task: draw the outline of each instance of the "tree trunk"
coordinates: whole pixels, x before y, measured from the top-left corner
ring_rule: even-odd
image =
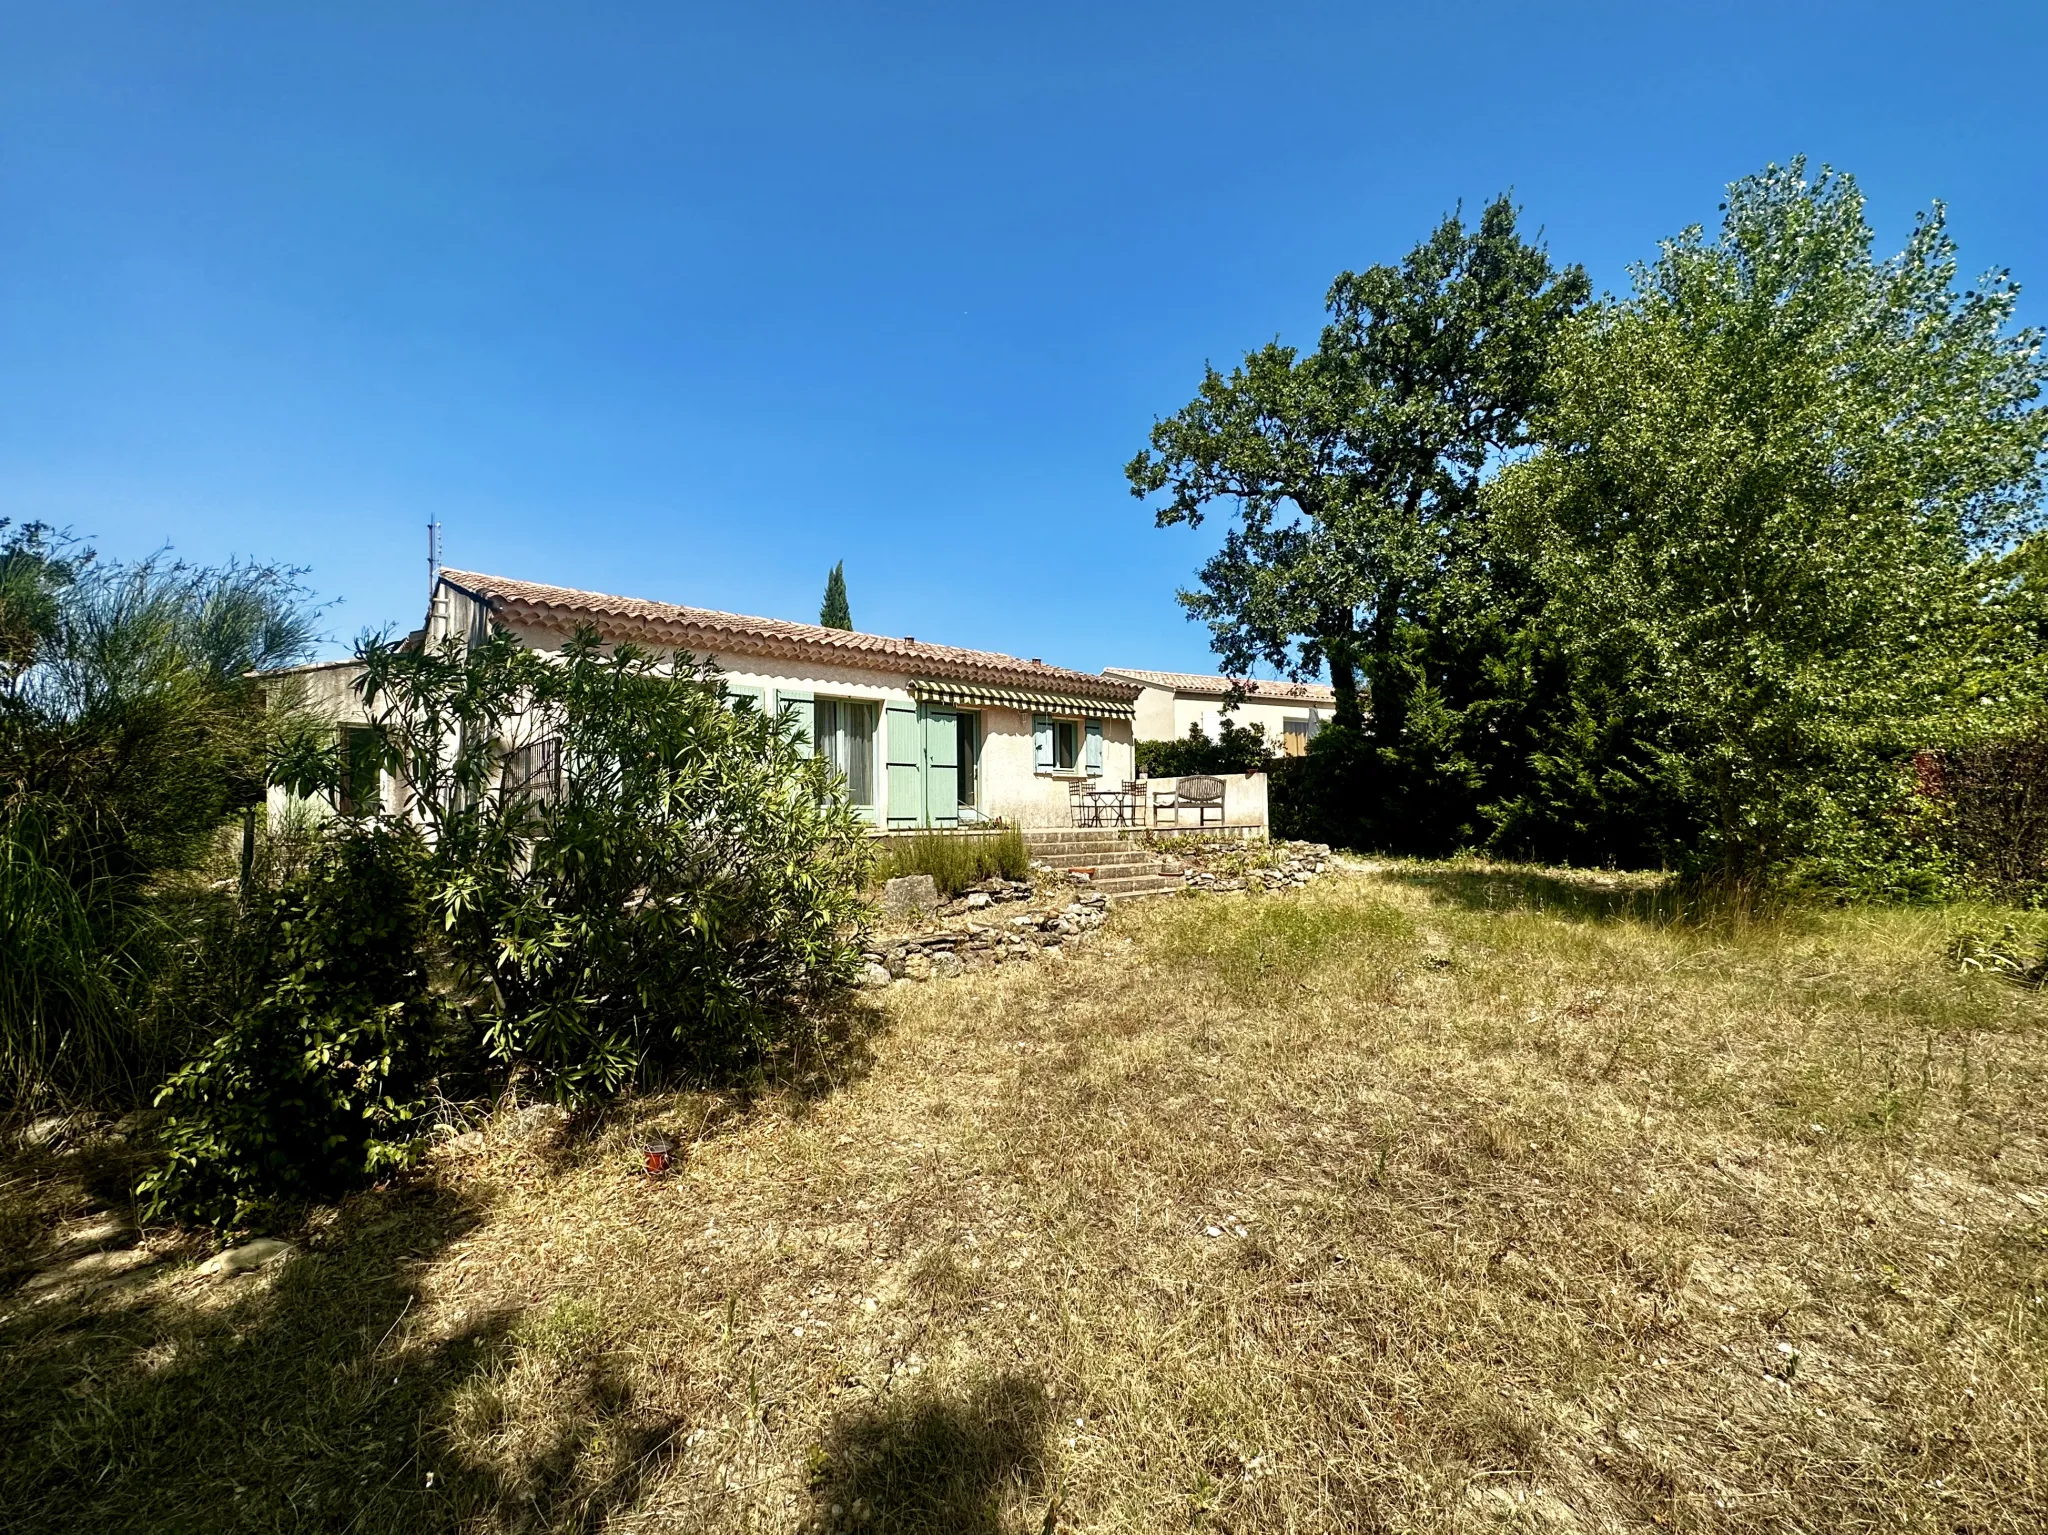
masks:
[[[1405,679],[1399,676],[1398,642],[1400,605],[1405,591],[1399,580],[1389,582],[1378,596],[1366,667],[1373,705],[1373,730],[1375,738],[1383,743],[1395,742],[1404,733],[1406,712]]]
[[[1323,647],[1329,668],[1334,695],[1334,725],[1357,732],[1363,730],[1364,722],[1358,687],[1355,645],[1347,615],[1343,632],[1324,636]]]
[[[239,890],[241,899],[245,902],[249,899],[252,881],[255,846],[257,806],[251,805],[244,808],[243,816]]]

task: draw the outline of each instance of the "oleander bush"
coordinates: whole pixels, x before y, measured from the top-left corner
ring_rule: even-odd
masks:
[[[139,1190],[149,1213],[221,1226],[247,1225],[286,1202],[332,1194],[398,1169],[409,1161],[424,1119],[426,1084],[445,1041],[440,1000],[430,992],[426,968],[431,950],[425,889],[428,854],[411,829],[333,822],[305,869],[275,892],[260,894],[206,936],[184,978],[183,1000],[209,1023],[210,1042],[172,1076],[157,1098],[168,1113],[162,1133],[163,1161],[146,1175]]]
[[[466,651],[367,646],[363,696],[383,728],[387,766],[407,784],[430,845],[426,898],[451,982],[492,1056],[562,1102],[579,1102],[682,1075],[727,1072],[795,1042],[814,1006],[854,978],[871,849],[867,829],[830,764],[812,755],[792,721],[730,706],[716,670],[681,653],[665,658],[580,633],[556,655],[533,652],[502,632]]]

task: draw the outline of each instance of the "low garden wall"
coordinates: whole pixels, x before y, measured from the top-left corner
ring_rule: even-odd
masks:
[[[1223,824],[1226,834],[1264,836],[1270,834],[1268,776],[1264,771],[1213,775],[1221,778],[1225,785]],[[1160,819],[1154,809],[1155,796],[1173,792],[1181,780],[1177,777],[1159,777],[1137,780],[1144,800],[1140,824],[1165,832],[1202,830],[1211,833],[1218,831],[1213,816],[1208,827],[1198,827],[1196,810],[1184,808],[1176,821],[1171,810],[1164,812],[1165,819]]]

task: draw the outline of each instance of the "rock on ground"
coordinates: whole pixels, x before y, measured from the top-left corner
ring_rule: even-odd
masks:
[[[884,884],[882,894],[882,910],[890,917],[900,917],[937,909],[941,901],[934,878],[928,874],[914,874],[891,879]]]
[[[292,1244],[277,1238],[258,1238],[234,1248],[225,1250],[200,1266],[198,1272],[204,1276],[223,1278],[253,1270],[280,1259],[293,1252]]]

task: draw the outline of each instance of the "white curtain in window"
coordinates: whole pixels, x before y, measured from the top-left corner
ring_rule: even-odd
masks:
[[[815,706],[815,739],[817,751],[845,776],[852,803],[864,806],[873,805],[873,755],[876,712],[873,704],[843,700],[817,699]]]

